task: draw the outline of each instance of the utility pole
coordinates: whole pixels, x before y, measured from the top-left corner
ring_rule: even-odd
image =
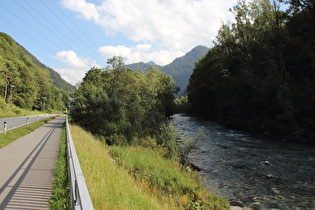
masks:
[[[7,89],[8,86],[7,77],[3,76],[3,77],[5,81],[5,88],[4,97],[4,101],[6,101],[7,94],[8,88]],[[0,71],[0,73],[8,73],[5,71]]]
[[[13,92],[13,88],[16,86],[12,85],[10,87],[10,113],[12,116],[12,102]]]

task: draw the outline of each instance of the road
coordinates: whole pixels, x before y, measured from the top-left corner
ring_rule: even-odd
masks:
[[[37,129],[33,132],[23,137],[0,149],[0,209],[49,209],[49,200],[51,196],[51,189],[54,179],[55,167],[58,154],[61,134],[65,117],[61,116],[49,122],[43,126]]]
[[[43,114],[41,115],[36,115],[28,116],[18,117],[4,118],[0,118],[0,132],[1,134],[4,130],[4,122],[6,122],[7,126],[7,130],[9,130],[22,126],[26,124],[28,118],[28,123],[30,123],[50,117],[55,115],[57,114]]]

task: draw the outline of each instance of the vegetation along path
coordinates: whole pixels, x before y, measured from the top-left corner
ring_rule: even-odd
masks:
[[[51,195],[51,189],[54,179],[55,165],[58,153],[60,140],[64,121],[64,117],[58,117],[31,133],[23,137],[0,149],[0,171],[0,209],[22,209],[47,209]]]

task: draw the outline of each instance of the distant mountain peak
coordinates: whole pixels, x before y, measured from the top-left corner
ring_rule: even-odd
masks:
[[[147,64],[153,66],[157,66],[157,64],[152,61],[150,61],[145,64]]]
[[[149,68],[151,67],[149,66],[156,66],[160,67],[160,66],[156,64],[152,61],[150,61],[147,63],[141,62],[130,64],[125,65],[125,67],[130,68],[135,70],[139,70],[144,71],[148,69]]]
[[[150,67],[151,66],[157,66],[168,75],[172,76],[174,80],[176,85],[180,87],[180,91],[179,95],[181,95],[185,93],[187,86],[189,82],[189,79],[193,71],[195,64],[201,57],[205,56],[209,49],[209,48],[200,45],[195,47],[191,50],[192,51],[187,52],[184,56],[177,58],[171,63],[167,65],[163,66],[159,66],[152,61],[151,61],[147,63],[142,62],[130,64],[126,65],[126,67],[131,68],[135,70],[140,70],[144,71]]]

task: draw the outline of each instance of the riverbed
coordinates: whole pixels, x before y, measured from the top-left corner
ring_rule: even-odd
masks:
[[[253,209],[315,209],[315,147],[308,145],[290,142],[281,139],[275,140],[259,137],[240,131],[230,129],[215,122],[201,120],[182,114],[177,114],[173,116],[173,121],[177,128],[179,136],[183,137],[186,136],[193,138],[197,135],[199,129],[203,127],[204,139],[199,145],[198,149],[194,150],[189,156],[189,161],[201,169],[200,174],[203,182],[211,193],[215,194],[228,200],[231,205],[245,207]]]

